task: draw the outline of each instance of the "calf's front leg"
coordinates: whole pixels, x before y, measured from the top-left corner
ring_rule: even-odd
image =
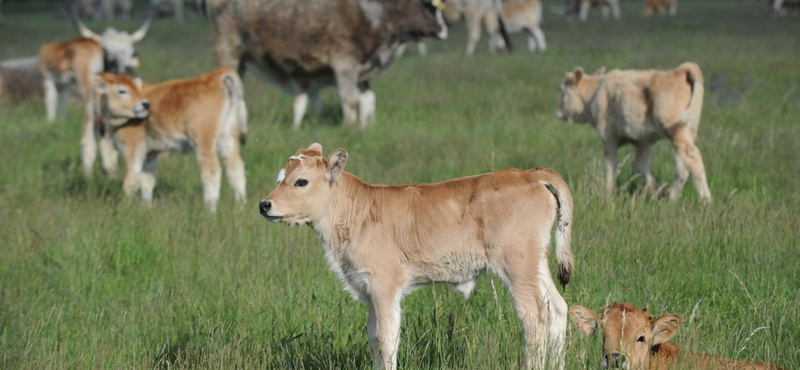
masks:
[[[605,185],[607,194],[613,194],[615,189],[616,168],[617,162],[617,158],[618,144],[614,141],[605,141],[604,144],[604,158],[606,177]]]
[[[373,352],[375,369],[397,370],[397,355],[399,347],[400,324],[401,318],[401,309],[400,307],[401,295],[400,289],[383,289],[373,292],[370,296],[369,307],[370,311],[369,314],[368,335],[371,348]]]

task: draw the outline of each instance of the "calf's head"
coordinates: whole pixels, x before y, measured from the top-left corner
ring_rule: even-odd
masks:
[[[262,216],[272,222],[283,222],[289,224],[304,224],[321,220],[326,217],[330,206],[332,187],[342,173],[348,158],[347,152],[343,149],[336,149],[326,159],[322,154],[322,145],[315,143],[305,149],[298,150],[279,171],[275,187],[270,194],[259,203],[259,210]]]
[[[560,120],[569,122],[582,123],[588,122],[587,109],[587,103],[596,90],[600,81],[605,73],[605,67],[601,67],[593,75],[587,75],[581,67],[578,67],[571,72],[566,73],[565,77],[560,86],[560,104],[559,108],[556,112],[556,117]]]
[[[135,50],[133,45],[144,38],[152,22],[152,12],[148,13],[148,17],[144,24],[136,31],[130,34],[124,31],[118,31],[113,28],[107,28],[101,36],[92,31],[81,22],[74,9],[71,14],[71,18],[81,37],[94,40],[100,44],[103,49],[103,71],[108,72],[122,74],[122,73],[131,74],[135,73],[138,68],[140,61],[140,56]]]
[[[672,338],[677,332],[682,321],[680,316],[674,315],[665,315],[653,320],[653,316],[645,309],[641,310],[632,304],[615,302],[610,306],[600,308],[600,317],[586,307],[574,306],[569,309],[569,314],[578,331],[587,336],[603,334],[603,360],[604,368],[617,368],[629,370],[644,370],[648,368],[651,354],[658,351],[658,346]]]
[[[106,123],[114,126],[118,126],[126,123],[132,119],[142,119],[148,117],[150,112],[150,102],[142,96],[143,83],[141,79],[124,75],[101,72],[96,75],[93,80],[94,90],[97,95],[98,112],[102,115]]]

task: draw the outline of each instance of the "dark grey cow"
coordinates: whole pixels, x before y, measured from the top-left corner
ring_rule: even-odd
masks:
[[[243,73],[247,65],[251,65],[286,92],[294,96],[294,127],[298,128],[310,99],[318,114],[321,107],[320,91],[324,86],[336,85],[341,97],[345,123],[352,124],[358,121],[363,128],[374,120],[375,106],[375,95],[369,86],[369,79],[388,67],[395,55],[396,50],[405,42],[435,36],[446,39],[447,29],[440,11],[445,6],[442,0],[206,0],[206,11],[211,27],[216,61],[221,66],[234,68]]]

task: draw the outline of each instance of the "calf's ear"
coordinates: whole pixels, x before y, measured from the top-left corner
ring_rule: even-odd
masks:
[[[653,346],[666,342],[676,334],[682,322],[681,316],[676,315],[664,315],[651,322],[653,337],[651,344]]]
[[[342,149],[335,149],[329,156],[327,162],[327,171],[325,177],[328,182],[332,185],[336,179],[340,176],[347,162],[348,158],[348,154],[346,150]]]
[[[568,313],[577,329],[586,337],[596,335],[599,330],[599,319],[596,314],[587,308],[580,306],[574,306],[569,309]]]
[[[107,85],[105,81],[100,75],[96,74],[97,75],[92,76],[92,82],[94,86],[95,90],[96,93],[101,94],[105,94],[107,90]]]
[[[584,71],[582,67],[578,67],[573,71],[574,79],[574,83],[576,84],[580,81],[584,74]]]
[[[316,151],[320,153],[320,155],[322,155],[322,151],[323,149],[320,143],[315,142],[310,145],[307,150],[314,151]]]

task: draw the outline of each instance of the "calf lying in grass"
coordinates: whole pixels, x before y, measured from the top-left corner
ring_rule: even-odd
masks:
[[[736,361],[715,357],[711,355],[688,350],[681,352],[681,346],[665,343],[676,334],[682,321],[681,317],[676,315],[664,315],[654,320],[652,314],[645,309],[640,310],[632,304],[615,302],[610,307],[600,307],[601,318],[585,307],[574,306],[569,309],[569,315],[577,329],[586,336],[596,335],[601,329],[603,334],[603,348],[604,368],[619,368],[632,370],[704,369],[733,370],[782,370],[774,365],[755,362]]]

